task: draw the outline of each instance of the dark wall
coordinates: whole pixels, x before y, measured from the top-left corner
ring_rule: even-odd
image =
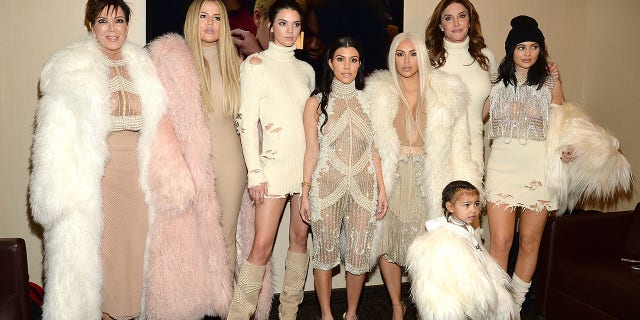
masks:
[[[147,14],[146,29],[146,41],[148,42],[161,35],[170,32],[175,32],[183,35],[183,26],[187,10],[192,0],[167,0],[163,1],[153,0],[147,0],[146,3]]]

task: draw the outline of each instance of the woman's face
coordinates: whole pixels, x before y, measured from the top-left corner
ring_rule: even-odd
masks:
[[[328,61],[329,67],[333,70],[335,78],[344,84],[348,84],[354,81],[361,63],[359,53],[354,47],[341,47],[336,50],[332,58]]]
[[[199,18],[199,25],[201,44],[204,47],[211,46],[217,43],[220,37],[220,30],[221,16],[220,9],[217,3],[210,1],[205,1],[202,6]]]
[[[444,31],[445,38],[449,41],[458,43],[462,42],[466,39],[470,25],[469,13],[466,7],[459,3],[452,3],[442,12],[441,17],[440,29]]]
[[[273,25],[270,26],[274,36],[274,42],[279,45],[287,47],[290,47],[294,45],[301,31],[301,27],[302,27],[300,14],[295,10],[285,8],[278,11],[274,19]]]
[[[100,48],[107,58],[114,60],[122,59],[122,47],[127,38],[128,28],[128,24],[123,10],[119,6],[115,11],[112,6],[110,11],[107,5],[101,12],[91,26],[91,30],[99,44]]]
[[[418,75],[419,69],[419,63],[416,50],[414,44],[409,40],[402,40],[399,44],[395,51],[395,64],[397,73],[404,78],[412,78]]]
[[[526,74],[529,68],[535,64],[539,56],[540,52],[540,45],[536,42],[532,42],[528,41],[517,44],[514,49],[513,58],[514,62],[516,66],[516,70],[521,73]]]

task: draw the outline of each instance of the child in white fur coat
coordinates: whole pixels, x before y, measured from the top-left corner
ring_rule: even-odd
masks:
[[[467,181],[453,181],[446,186],[442,194],[442,205],[445,212],[444,216],[430,220],[425,223],[428,232],[415,239],[407,252],[408,269],[412,282],[411,293],[420,315],[421,319],[520,319],[509,289],[510,278],[476,239],[471,224],[480,212],[479,190]]]

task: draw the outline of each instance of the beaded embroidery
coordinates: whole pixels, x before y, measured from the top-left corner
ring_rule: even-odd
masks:
[[[321,132],[318,124],[319,152],[317,167],[313,174],[310,195],[312,214],[311,218],[314,235],[314,266],[324,270],[330,269],[339,263],[337,252],[339,246],[345,262],[345,269],[354,274],[360,274],[368,271],[371,246],[372,232],[375,223],[376,201],[378,192],[372,154],[373,146],[373,133],[369,116],[363,107],[364,100],[356,89],[354,83],[346,85],[334,80],[327,108],[328,121]],[[319,124],[324,122],[325,117],[321,114]]]
[[[539,91],[535,85],[526,85],[526,76],[516,72],[517,86],[510,85],[506,86],[501,82],[494,84],[490,96],[489,139],[501,139],[504,144],[515,140],[524,145],[528,140],[545,141],[549,114],[549,106],[552,100],[552,91],[556,81],[550,76]]]
[[[138,93],[134,86],[124,60],[111,60],[107,59],[107,63],[109,68],[109,74],[108,89],[111,94],[110,103],[112,126],[112,131],[122,131],[126,130],[133,131],[139,131],[143,126],[144,121],[141,115],[141,110]]]

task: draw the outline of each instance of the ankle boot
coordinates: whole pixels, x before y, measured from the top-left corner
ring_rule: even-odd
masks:
[[[522,305],[525,300],[525,297],[531,285],[531,282],[526,283],[522,280],[514,273],[511,280],[512,294],[514,301],[518,311],[521,311]]]
[[[300,253],[289,251],[288,250],[285,262],[285,270],[283,287],[280,296],[279,319],[290,320],[295,320],[297,315],[298,307],[303,299],[304,289],[304,285],[308,269],[309,259],[309,255],[306,253]]]
[[[234,291],[233,300],[226,320],[249,320],[255,311],[260,291],[262,287],[262,283],[266,268],[266,266],[257,266],[245,260],[240,270]]]

